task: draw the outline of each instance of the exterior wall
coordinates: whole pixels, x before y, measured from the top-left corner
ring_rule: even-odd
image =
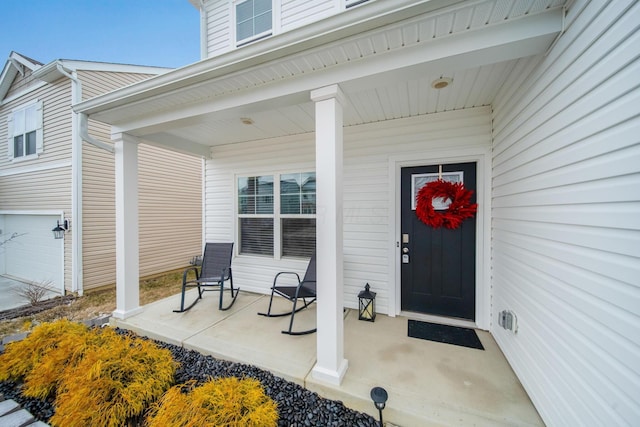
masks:
[[[9,90],[5,96],[5,98],[11,98],[15,96],[20,96],[20,93],[40,85],[43,84],[38,80],[33,78],[32,71],[25,67],[25,75],[23,76],[18,73]]]
[[[140,272],[141,276],[154,274],[186,266],[191,258],[202,253],[202,190],[201,186],[202,162],[199,158],[169,152],[163,149],[141,144],[139,148],[139,160]],[[115,181],[114,158],[112,154],[83,142],[83,288],[87,290],[115,283]],[[142,74],[102,72],[82,72],[83,98],[87,99],[131,83],[150,77]],[[110,141],[110,127],[98,122],[90,121],[89,134],[103,141]]]
[[[273,7],[274,18],[273,29],[273,35],[294,29],[337,13],[345,8],[344,1],[328,0],[273,0]],[[234,2],[230,0],[208,0],[205,5],[207,21],[207,47],[208,57],[213,57],[235,49],[233,13]]]
[[[0,209],[4,211],[46,211],[59,210],[64,212],[64,216],[74,222],[71,213],[71,143],[71,124],[70,117],[71,93],[70,82],[66,79],[59,80],[50,85],[36,85],[32,82],[26,84],[25,79],[17,78],[8,93],[12,94],[0,106]],[[39,158],[25,161],[10,161],[7,155],[7,118],[11,110],[35,99],[43,100],[43,127],[44,149]],[[64,249],[65,268],[64,266],[65,288],[71,289],[71,238],[65,238]]]
[[[191,258],[202,253],[202,159],[172,152],[157,147],[141,144],[139,148],[139,187],[140,243],[140,274],[143,276],[187,266]]]
[[[336,6],[341,4],[333,0],[317,0],[312,2],[305,0],[281,0],[280,13],[280,27],[283,32],[293,29],[318,20],[330,15],[337,13]]]
[[[389,192],[389,160],[401,153],[414,153],[416,158],[427,158],[435,152],[455,148],[462,150],[469,147],[490,146],[490,109],[478,108],[344,128],[344,299],[346,307],[357,307],[357,295],[367,281],[378,294],[376,299],[378,312],[387,312],[389,308],[389,290],[394,291],[396,284],[388,281],[396,262],[389,257],[390,233],[395,227],[391,220],[396,196]],[[212,148],[213,159],[206,162],[206,241],[236,241],[236,177],[242,175],[315,170],[315,146],[314,133]],[[264,293],[268,292],[274,275],[280,271],[305,271],[306,261],[291,259],[274,260],[270,258],[242,255],[233,259],[234,281],[243,289]]]
[[[207,27],[206,38],[207,54],[209,58],[232,50],[233,46],[233,29],[231,26],[232,6],[228,0],[208,0],[205,5]]]
[[[82,238],[83,254],[83,288],[86,290],[115,283],[115,192],[114,161],[113,154],[89,144],[83,142],[83,162],[82,166],[83,182],[82,198],[83,210],[83,233]],[[99,134],[93,123],[89,126],[93,134]],[[104,126],[103,133],[108,134],[108,127]]]
[[[600,2],[577,0],[568,9],[566,31],[546,56],[538,60],[522,60],[494,102],[493,193],[493,334],[547,425],[636,425],[640,419],[640,334],[640,191],[640,145],[637,138],[640,131],[640,35],[637,24],[640,19],[640,3],[634,1]],[[517,335],[506,331],[497,325],[497,312],[508,308],[516,313],[519,325]]]

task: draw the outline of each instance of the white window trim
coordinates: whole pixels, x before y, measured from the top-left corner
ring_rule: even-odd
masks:
[[[19,106],[11,110],[7,117],[7,158],[13,163],[17,163],[37,159],[44,150],[43,131],[44,124],[43,109],[43,100],[35,99]],[[15,157],[14,146],[14,117],[17,112],[28,109],[36,104],[36,126],[35,130],[36,134],[36,151],[32,154]],[[26,139],[24,142],[26,148]]]
[[[234,0],[232,3],[231,18],[231,26],[234,46],[238,48],[259,40],[276,34],[279,32],[280,24],[280,0],[271,0],[271,13],[272,15],[271,30],[263,32],[241,40],[238,40],[237,29],[237,25],[236,6],[248,0]]]
[[[293,218],[294,219],[316,219],[316,214],[281,214],[280,185],[280,179],[282,175],[301,173],[316,173],[315,168],[301,168],[299,169],[275,172],[249,173],[239,173],[234,175],[234,233],[236,242],[240,242],[240,237],[239,218],[273,218],[273,247],[274,253],[272,257],[263,255],[249,254],[241,254],[240,244],[234,245],[235,256],[246,257],[256,257],[273,259],[278,261],[282,259],[282,240],[281,219]],[[274,190],[273,194],[274,200],[273,209],[273,214],[240,214],[238,200],[238,178],[257,177],[259,176],[272,176],[274,181]]]

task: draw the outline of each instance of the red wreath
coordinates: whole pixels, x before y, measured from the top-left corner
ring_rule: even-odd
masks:
[[[461,225],[464,219],[473,217],[477,210],[477,204],[470,202],[473,192],[472,190],[467,190],[461,182],[456,183],[440,180],[436,180],[424,185],[419,191],[416,197],[416,214],[419,219],[426,224],[434,228],[444,227],[448,229],[456,229]],[[451,202],[445,211],[436,211],[432,203],[433,199],[440,197]]]

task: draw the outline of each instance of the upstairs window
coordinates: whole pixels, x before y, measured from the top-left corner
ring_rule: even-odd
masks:
[[[236,30],[236,40],[238,46],[260,38],[271,35],[272,31],[272,0],[245,0],[236,3],[235,8]]]
[[[10,160],[26,159],[36,156],[43,151],[43,138],[42,129],[43,125],[42,114],[42,101],[35,101],[23,107],[14,110],[9,115],[7,119],[8,125],[8,156]]]
[[[244,177],[238,177],[238,228],[239,254],[245,254],[284,257],[309,257],[315,249],[316,180],[314,171],[276,175]]]

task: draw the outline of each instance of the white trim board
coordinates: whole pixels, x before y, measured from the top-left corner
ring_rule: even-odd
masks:
[[[31,173],[40,172],[55,169],[70,167],[72,166],[72,162],[69,160],[67,161],[63,161],[52,163],[32,165],[18,167],[10,169],[0,170],[0,177],[17,175]]]

